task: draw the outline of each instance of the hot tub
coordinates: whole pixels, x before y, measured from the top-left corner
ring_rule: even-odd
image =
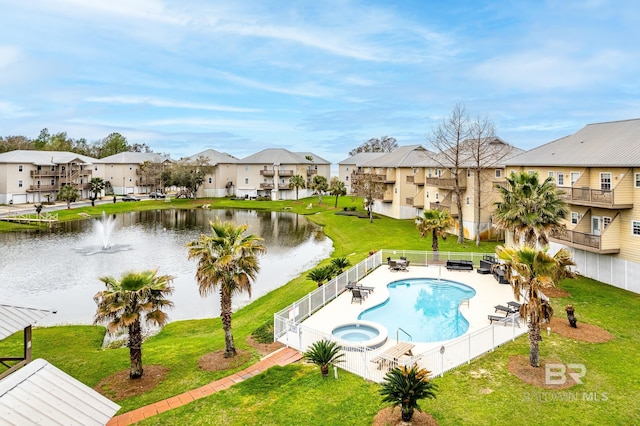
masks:
[[[387,329],[378,323],[369,321],[363,321],[359,321],[342,324],[336,327],[332,331],[332,335],[340,340],[340,346],[356,348],[361,346],[365,346],[369,348],[377,348],[385,344],[388,336]]]

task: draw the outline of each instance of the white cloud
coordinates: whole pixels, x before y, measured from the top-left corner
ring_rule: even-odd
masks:
[[[134,105],[139,104],[149,105],[157,107],[204,110],[232,112],[246,113],[247,112],[260,112],[260,109],[252,108],[246,108],[208,104],[153,98],[154,97],[132,96],[126,96],[122,95],[120,96],[89,97],[85,99],[88,102],[115,104],[130,104]]]

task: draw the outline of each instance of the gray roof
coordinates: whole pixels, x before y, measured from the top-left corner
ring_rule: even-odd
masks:
[[[34,425],[105,425],[121,407],[84,384],[42,359],[36,359],[0,381],[0,424],[25,426]]]
[[[302,158],[306,160],[306,157],[310,156],[313,160],[312,163],[315,164],[330,164],[330,162],[323,158],[311,152],[295,152],[295,154]]]
[[[357,166],[361,166],[363,164],[385,155],[388,154],[385,152],[361,152],[355,154],[340,162],[337,164],[353,164]]]
[[[0,340],[1,340],[25,328],[30,325],[34,325],[37,321],[55,312],[54,310],[39,308],[14,306],[5,304],[0,304]]]
[[[199,157],[202,156],[206,157],[209,161],[210,165],[214,166],[218,164],[234,164],[238,162],[238,158],[226,153],[222,153],[213,149],[208,149],[187,158],[191,161],[195,160]]]
[[[296,153],[280,148],[269,148],[244,158],[239,161],[239,164],[265,164],[269,165],[292,164],[322,164],[324,163],[329,164],[328,162],[312,153]],[[310,161],[305,158],[305,156],[312,156],[314,161]]]
[[[40,165],[51,166],[59,164],[67,164],[77,160],[86,164],[91,164],[101,161],[97,159],[76,153],[63,151],[48,151],[26,150],[15,150],[0,154],[0,163],[19,163]]]
[[[560,166],[593,167],[605,166],[610,167],[640,167],[640,119],[588,124],[576,133],[548,143],[507,160],[506,164],[514,166]]]
[[[489,139],[484,138],[484,142],[490,142],[483,145],[484,149],[480,156],[481,167],[488,167],[492,168],[499,167],[503,167],[509,159],[526,151],[509,144],[498,137]],[[454,152],[453,148],[445,152],[432,153],[426,160],[418,165],[422,167],[455,167],[452,160],[456,159],[454,154],[448,155]],[[476,139],[467,139],[461,143],[462,149],[459,159],[459,167],[470,168],[475,167],[478,161],[472,151],[473,149],[477,149]]]
[[[134,152],[122,152],[110,156],[99,159],[98,161],[102,163],[113,164],[142,164],[145,162],[161,163],[167,161],[172,161],[169,157],[158,153]]]
[[[432,153],[424,148],[420,145],[410,145],[406,146],[400,146],[393,151],[377,158],[371,160],[363,164],[364,167],[412,167],[417,166],[422,162],[429,157]]]

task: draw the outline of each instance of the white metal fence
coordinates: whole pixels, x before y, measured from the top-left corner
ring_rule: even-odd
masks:
[[[316,330],[300,324],[306,319],[344,291],[349,282],[358,281],[391,258],[406,257],[413,265],[422,266],[451,259],[463,259],[472,260],[476,266],[485,254],[481,253],[442,252],[438,253],[416,251],[380,250],[321,287],[274,315],[274,339],[303,352],[307,350],[314,342],[324,339],[336,342],[342,346],[345,360],[339,367],[377,383],[382,381],[389,365],[411,365],[416,363],[421,367],[431,371],[434,376],[442,375],[446,372],[472,360],[527,332],[525,324],[516,320],[494,324],[445,342],[439,346],[395,361],[384,354],[382,349],[374,349],[338,338],[329,333]]]

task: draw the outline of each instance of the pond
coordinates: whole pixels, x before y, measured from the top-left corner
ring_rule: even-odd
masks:
[[[208,223],[217,216],[224,220],[249,225],[248,233],[263,237],[268,252],[260,258],[260,272],[252,287],[252,295],[235,295],[233,299],[234,311],[288,282],[331,254],[332,241],[324,235],[318,226],[293,213],[244,210],[171,209],[128,213],[110,216],[113,226],[108,245],[114,250],[102,250],[102,238],[95,229],[101,220],[91,219],[62,223],[55,231],[0,233],[0,283],[2,303],[24,306],[43,307],[57,310],[57,314],[48,316],[37,323],[41,325],[74,324],[91,324],[96,308],[93,296],[105,287],[98,277],[113,276],[119,279],[124,272],[157,269],[159,274],[174,275],[174,292],[170,297],[176,306],[168,312],[170,321],[220,316],[218,294],[201,298],[195,278],[196,260],[188,260],[187,243],[210,231]]]

